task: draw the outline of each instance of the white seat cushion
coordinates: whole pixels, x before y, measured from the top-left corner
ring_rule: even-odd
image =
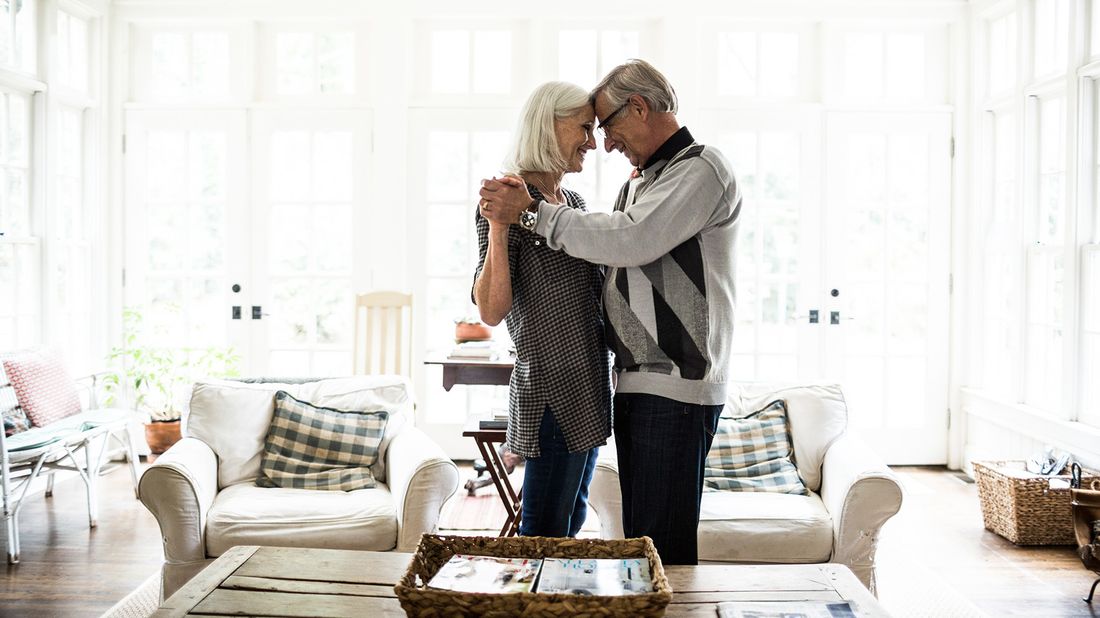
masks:
[[[716,491],[703,493],[698,534],[699,560],[711,561],[765,563],[819,563],[829,561],[832,555],[833,537],[832,519],[817,494],[799,495],[755,492]]]
[[[390,491],[386,485],[379,483],[373,488],[348,492],[256,487],[251,481],[228,487],[219,492],[209,512],[206,527],[206,552],[208,556],[219,556],[234,545],[250,545],[386,551],[396,548],[397,534],[396,511]]]

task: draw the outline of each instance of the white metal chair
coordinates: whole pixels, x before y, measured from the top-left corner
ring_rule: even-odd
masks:
[[[353,375],[384,374],[397,374],[412,379],[412,337],[413,295],[392,291],[378,291],[356,295],[355,312],[355,324],[353,344]]]
[[[47,475],[46,498],[52,495],[55,471],[68,471],[77,473],[85,484],[90,528],[97,525],[98,511],[97,480],[103,469],[112,435],[120,434],[137,498],[138,480],[136,465],[137,456],[128,427],[133,412],[128,410],[98,407],[95,396],[97,379],[102,373],[76,379],[77,385],[88,389],[87,404],[83,412],[41,427],[35,427],[9,437],[0,429],[0,496],[2,500],[2,513],[7,529],[7,557],[10,564],[17,564],[20,559],[20,547],[18,515],[33,482],[45,470]],[[0,370],[0,403],[19,405],[7,377]]]

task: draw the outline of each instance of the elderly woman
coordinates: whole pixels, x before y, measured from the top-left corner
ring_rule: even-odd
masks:
[[[598,449],[611,433],[611,400],[608,358],[601,307],[602,269],[595,265],[549,248],[544,239],[523,226],[489,222],[479,211],[476,218],[480,257],[472,292],[483,322],[494,326],[504,318],[517,349],[510,387],[510,414],[507,432],[507,447],[526,458],[520,534],[531,536],[575,537],[587,515],[587,498]],[[586,153],[594,148],[594,112],[586,91],[572,83],[550,82],[536,88],[524,106],[507,167],[524,180],[534,199],[585,210],[584,200],[576,193],[560,186],[564,175],[581,171]]]

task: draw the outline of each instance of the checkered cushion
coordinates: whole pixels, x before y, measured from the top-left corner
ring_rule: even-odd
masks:
[[[370,467],[376,460],[389,415],[387,411],[358,412],[319,407],[296,399],[283,390],[275,394],[274,416],[269,428],[261,458],[261,475],[257,481],[258,486],[307,489],[348,491],[373,487],[375,483]]]
[[[80,398],[74,381],[66,372],[60,360],[54,354],[43,352],[27,352],[2,361],[4,371],[26,416],[34,426],[41,427],[81,412]]]
[[[705,466],[704,487],[708,490],[726,490],[781,493],[805,495],[808,491],[800,479],[793,461],[792,445],[788,425],[786,402],[777,399],[761,410],[742,418],[721,417]]]

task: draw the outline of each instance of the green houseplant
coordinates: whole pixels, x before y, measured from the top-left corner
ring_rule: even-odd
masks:
[[[123,315],[123,344],[113,348],[106,358],[111,368],[104,381],[108,405],[124,399],[130,407],[146,415],[145,434],[152,453],[160,454],[180,439],[180,424],[186,387],[196,379],[211,375],[238,376],[240,356],[231,348],[208,347],[204,348],[172,348],[153,345],[154,333],[150,333],[141,311],[135,308],[125,308]]]

